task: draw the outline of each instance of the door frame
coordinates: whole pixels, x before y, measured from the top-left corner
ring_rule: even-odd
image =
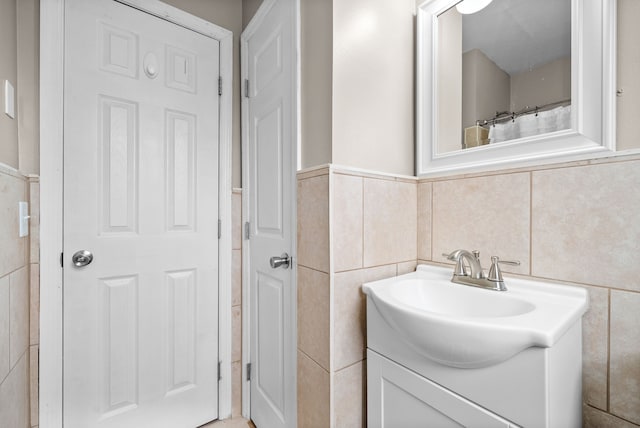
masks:
[[[248,120],[249,116],[245,82],[249,78],[248,59],[248,40],[256,31],[277,0],[264,0],[240,36],[241,65],[242,155],[242,306],[242,360],[241,364],[242,392],[242,416],[251,419],[250,382],[247,378],[247,369],[251,355],[251,322],[250,269],[251,265],[250,254],[251,239],[247,239],[245,225],[249,220],[250,207],[249,150],[248,144],[249,134]],[[295,86],[292,92],[292,110],[296,116],[292,123],[293,128],[291,134],[295,139],[292,145],[292,171],[299,171],[301,163],[300,151],[301,137],[301,117],[300,112],[301,90],[300,79],[301,73],[300,50],[300,0],[292,0],[294,11],[294,25],[292,41],[294,45],[293,77]],[[291,311],[293,323],[291,331],[286,333],[290,335],[290,342],[293,348],[291,361],[297,362],[297,177],[294,173],[291,178],[291,219],[290,230],[292,238],[291,249],[291,261],[293,268]],[[294,382],[294,403],[286,403],[293,407],[297,418],[297,370],[293,370]],[[298,425],[296,420],[292,426]]]
[[[63,428],[63,271],[60,264],[63,245],[63,150],[65,0],[40,0],[40,207],[41,211],[40,234],[40,312],[39,391],[39,425],[43,428]],[[233,39],[232,32],[181,10],[155,0],[114,0],[219,41],[220,45],[220,76],[222,80],[222,93],[219,98],[219,218],[221,222],[221,236],[219,240],[219,309],[219,359],[221,363],[218,399],[218,418],[223,419],[231,416],[231,267],[232,253],[231,232],[232,228],[231,205],[232,181],[232,78]]]

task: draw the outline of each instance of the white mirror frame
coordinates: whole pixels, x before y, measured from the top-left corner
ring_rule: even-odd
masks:
[[[572,0],[571,83],[571,129],[446,153],[437,153],[438,94],[437,77],[438,16],[460,0],[427,0],[417,8],[417,101],[416,171],[418,176],[433,176],[451,173],[480,171],[521,166],[528,166],[582,159],[610,156],[615,150],[616,13],[616,0]]]

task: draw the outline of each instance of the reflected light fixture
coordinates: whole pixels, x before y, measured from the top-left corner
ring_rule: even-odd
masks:
[[[493,0],[463,0],[456,5],[456,8],[460,14],[472,14],[477,12],[481,10],[490,4]]]

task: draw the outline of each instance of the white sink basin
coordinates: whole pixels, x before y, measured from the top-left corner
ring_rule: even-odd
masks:
[[[495,291],[451,283],[452,268],[419,265],[416,272],[363,285],[363,290],[370,298],[386,322],[413,348],[423,355],[441,364],[462,368],[486,367],[503,361],[530,347],[551,347],[586,312],[588,305],[588,295],[586,289],[530,280],[509,278],[504,279],[509,291]]]

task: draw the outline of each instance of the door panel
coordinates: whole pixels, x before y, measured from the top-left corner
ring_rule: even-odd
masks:
[[[218,390],[218,116],[219,42],[112,0],[66,0],[65,13],[64,200],[64,427],[195,427],[217,418]],[[78,268],[71,263],[71,254],[84,248],[95,255],[91,264]]]
[[[251,417],[258,427],[292,427],[296,425],[295,342],[295,262],[288,267],[271,268],[270,258],[295,252],[295,241],[293,210],[295,206],[295,190],[292,185],[295,177],[294,159],[296,137],[295,82],[295,2],[284,0],[263,3],[259,24],[252,23],[251,35],[245,37],[244,65],[249,83],[249,92],[244,100],[245,134],[247,154],[247,200],[250,229],[248,275],[250,309],[251,411]]]
[[[99,279],[99,291],[103,296],[100,311],[100,317],[102,321],[100,328],[100,342],[102,359],[99,370],[104,374],[104,387],[102,393],[105,416],[109,417],[117,413],[125,412],[136,407],[139,400],[137,384],[138,374],[138,354],[137,350],[138,312],[138,277],[135,275],[126,277],[104,278]]]
[[[285,345],[283,311],[284,307],[285,282],[267,273],[257,272],[257,296],[256,300],[258,305],[256,309],[258,323],[257,328],[258,345],[256,349],[256,365],[261,369],[257,371],[256,387],[261,398],[267,401],[272,409],[283,419],[285,391],[284,375],[285,371],[283,366]]]
[[[282,180],[283,168],[283,136],[281,130],[283,123],[282,105],[278,104],[265,110],[256,112],[254,132],[256,139],[255,149],[258,162],[256,166],[256,181],[257,187],[256,197],[257,201],[256,208],[256,235],[260,236],[264,235],[273,237],[280,240],[284,239],[283,222],[283,184]]]
[[[137,232],[138,209],[137,190],[138,186],[137,173],[138,166],[136,156],[138,152],[137,136],[139,131],[137,122],[138,112],[137,103],[100,96],[99,101],[100,117],[98,125],[102,132],[98,139],[98,150],[99,162],[103,175],[99,178],[102,184],[99,191],[102,195],[100,212],[101,216],[102,234]]]

